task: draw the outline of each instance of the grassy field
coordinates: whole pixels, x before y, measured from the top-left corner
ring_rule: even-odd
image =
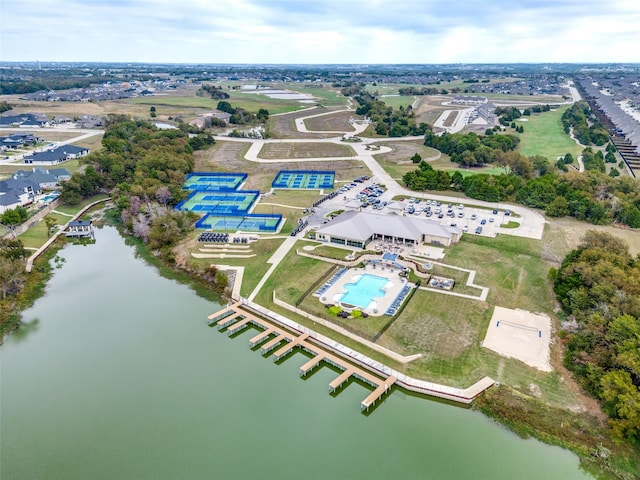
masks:
[[[25,247],[30,248],[40,248],[49,238],[49,233],[44,219],[30,228],[24,233],[16,237],[22,241]],[[56,209],[56,211],[61,213],[52,212],[44,218],[53,218],[57,225],[65,225],[71,218],[74,215],[87,205],[100,199],[107,198],[107,195],[98,195],[82,201],[79,205],[71,206],[63,206]]]
[[[421,353],[422,358],[407,365],[394,367],[410,375],[457,386],[467,386],[485,375],[507,384],[527,395],[536,395],[554,405],[576,406],[577,399],[558,373],[546,373],[535,370],[518,361],[504,358],[480,346],[493,310],[494,305],[523,308],[538,312],[553,313],[552,293],[546,280],[549,264],[540,261],[541,243],[513,237],[501,236],[495,239],[473,237],[448,250],[446,260],[449,264],[478,270],[476,282],[490,287],[490,296],[486,303],[422,291],[416,293],[401,314],[379,340],[380,344],[405,355]],[[318,298],[303,294],[332,272],[332,265],[318,260],[297,256],[293,250],[276,269],[256,298],[258,302],[278,311],[271,301],[271,291],[275,290],[279,298],[291,304],[300,303],[301,308],[326,319],[332,319]],[[390,318],[383,316],[374,318],[333,322],[369,338],[378,333]],[[342,258],[347,252],[343,250],[333,254]],[[360,345],[358,350],[370,353]]]
[[[526,118],[526,122],[517,123],[524,125],[524,133],[520,134],[521,142],[519,146],[519,152],[527,156],[540,155],[545,157],[554,163],[557,157],[563,156],[567,153],[571,153],[575,158],[581,153],[582,149],[569,135],[565,133],[561,121],[561,116],[569,106],[562,106],[556,110],[532,115]]]
[[[190,252],[198,252],[201,246],[195,239],[198,233],[194,233],[193,238],[176,248],[182,252],[183,257],[188,264],[192,266],[207,266],[211,264],[222,263],[226,265],[239,266],[245,267],[245,273],[242,284],[241,291],[241,296],[248,297],[261,279],[270,267],[267,261],[282,242],[282,238],[265,238],[256,243],[250,244],[250,253],[257,255],[249,258],[227,258],[221,259],[211,258],[197,259],[190,256]]]
[[[305,94],[309,94],[318,98],[318,102],[322,105],[328,107],[338,106],[343,107],[347,105],[348,99],[341,94],[339,90],[326,86],[322,87],[318,86],[300,86],[287,84],[287,89]]]
[[[405,108],[413,105],[417,97],[413,96],[408,96],[393,95],[389,96],[383,96],[379,99],[384,102],[388,106],[398,110],[401,106]]]
[[[296,159],[319,158],[344,157],[355,157],[355,152],[350,146],[345,144],[323,143],[289,143],[284,142],[280,143],[268,143],[264,144],[258,155],[259,158],[268,160],[279,159]]]

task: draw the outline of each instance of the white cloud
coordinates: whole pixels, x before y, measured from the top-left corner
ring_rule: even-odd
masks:
[[[606,2],[599,0],[495,0],[491,3],[472,0],[437,1],[433,0],[318,0],[312,1],[292,0],[88,0],[2,0],[2,16],[0,22],[0,60],[123,61],[258,63],[438,63],[465,62],[571,62],[640,61],[640,52],[634,46],[640,44],[640,7],[636,0],[617,0]]]

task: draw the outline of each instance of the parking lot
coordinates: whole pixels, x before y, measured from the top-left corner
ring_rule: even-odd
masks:
[[[338,194],[330,203],[332,209],[341,208],[359,208],[364,212],[387,214],[396,214],[423,218],[438,222],[443,225],[456,227],[466,233],[493,237],[497,235],[500,226],[513,221],[519,223],[518,219],[512,215],[511,211],[497,208],[491,209],[461,204],[445,203],[435,200],[411,197],[394,200],[390,197],[390,193],[377,184],[361,177],[356,181],[345,184],[337,189]]]

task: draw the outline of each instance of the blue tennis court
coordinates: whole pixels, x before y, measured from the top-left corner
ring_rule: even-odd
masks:
[[[335,178],[335,171],[329,171],[295,170],[281,170],[272,182],[272,188],[291,189],[333,189]]]
[[[276,232],[279,224],[283,217],[279,214],[251,214],[243,216],[217,216],[211,214],[204,217],[196,223],[196,228],[202,229],[206,229],[214,231],[229,231],[266,232]]]
[[[248,176],[246,173],[230,173],[208,172],[195,172],[187,175],[183,188],[192,191],[235,191],[244,183]]]
[[[177,209],[197,212],[198,213],[209,213],[219,215],[241,216],[247,214],[251,209],[259,197],[259,191],[240,191],[224,192],[194,191],[187,199],[176,207]]]

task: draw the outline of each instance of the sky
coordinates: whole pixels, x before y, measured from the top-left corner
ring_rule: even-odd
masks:
[[[173,63],[379,64],[565,62],[573,63],[640,62],[640,0],[257,0],[0,0],[0,61],[75,61]]]

